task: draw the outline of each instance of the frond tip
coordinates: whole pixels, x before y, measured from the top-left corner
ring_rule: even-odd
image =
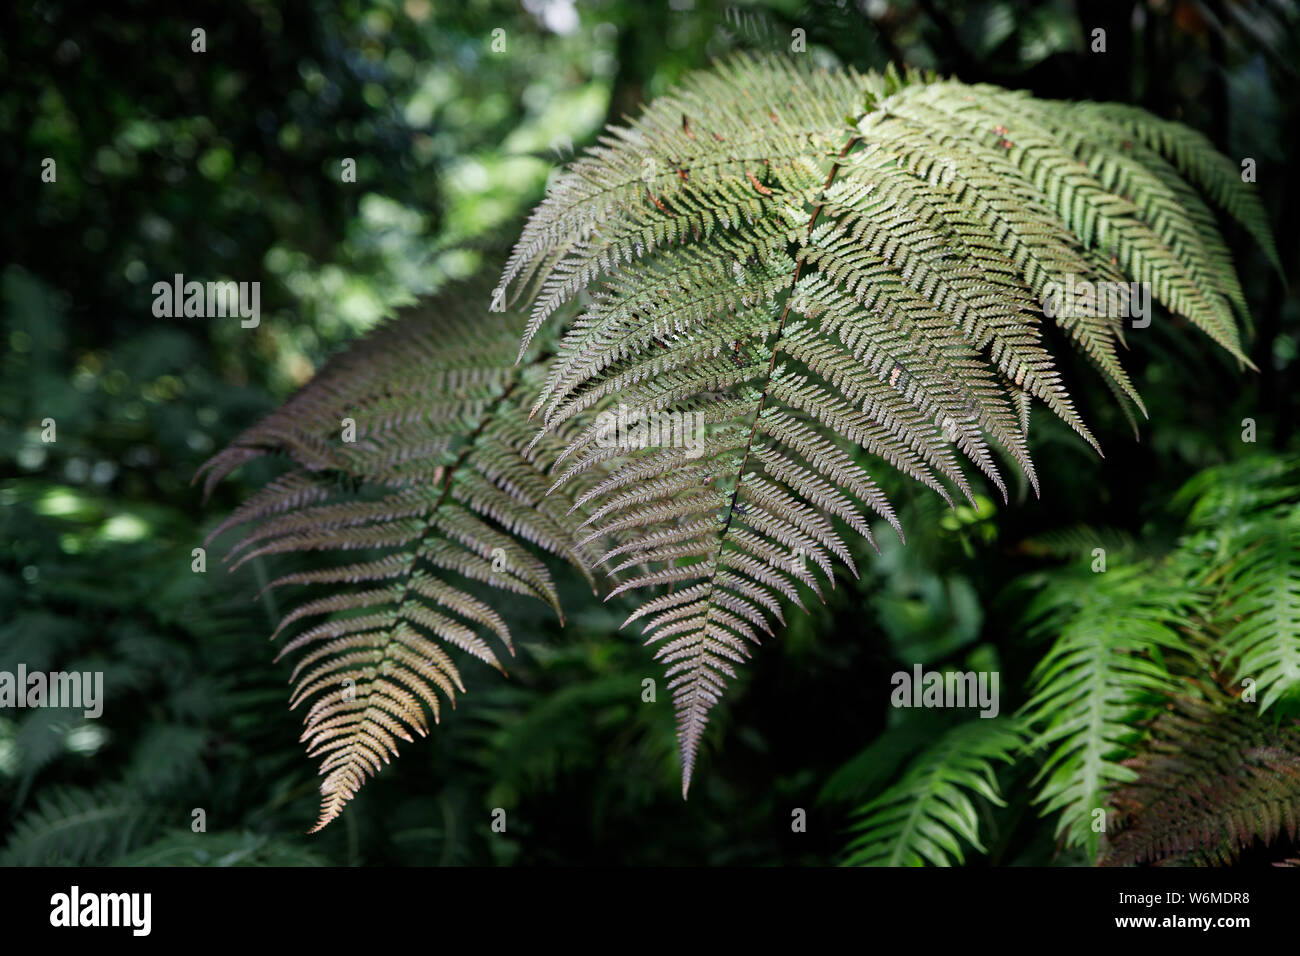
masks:
[[[592,509],[592,534],[622,536],[611,556],[639,569],[619,590],[671,587],[636,614],[667,670],[677,709],[684,793],[689,786],[709,712],[784,602],[833,583],[836,563],[853,570],[842,532],[866,534],[872,516],[898,521],[867,467],[891,467],[946,498],[972,497],[971,465],[1007,498],[1004,460],[1039,488],[1028,444],[1029,405],[1041,404],[1101,452],[1060,378],[1048,333],[1070,342],[1100,374],[1130,419],[1146,410],[1119,358],[1130,297],[1061,305],[1060,290],[1146,287],[1151,297],[1187,319],[1246,366],[1236,319],[1245,312],[1244,297],[1209,204],[1237,217],[1271,249],[1260,200],[1203,140],[1132,107],[1040,101],[1021,93],[890,70],[883,75],[809,69],[802,58],[740,56],[691,77],[572,164],[531,216],[504,270],[502,285],[531,308],[523,346],[569,302],[585,303],[566,328],[532,409],[544,434],[571,428],[556,469],[556,488],[597,468],[607,473],[582,498]],[[695,443],[611,443],[599,424],[571,425],[592,413],[640,419],[691,419],[699,431]]]

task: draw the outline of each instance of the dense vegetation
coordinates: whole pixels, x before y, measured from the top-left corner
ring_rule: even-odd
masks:
[[[0,714],[0,792],[8,818],[5,863],[1090,862],[1265,862],[1295,857],[1300,803],[1300,467],[1295,438],[1296,305],[1279,274],[1296,272],[1285,161],[1296,149],[1295,24],[1270,4],[1214,18],[1193,4],[1069,6],[993,2],[652,9],[640,4],[471,4],[451,12],[420,3],[297,10],[250,4],[208,16],[205,54],[190,48],[197,14],[134,4],[115,18],[47,4],[3,15],[1,119],[17,169],[57,160],[58,181],[31,187],[6,221],[0,544],[0,670],[103,670],[108,698],[102,719],[46,708]],[[885,298],[931,335],[976,273],[1018,304],[1008,310],[971,298],[970,342],[936,337],[956,398],[912,368],[903,384],[939,425],[904,424],[905,447],[786,461],[745,430],[769,402],[801,403],[773,374],[779,349],[856,396],[869,387],[798,325],[845,308],[832,286],[861,269],[835,231],[932,249],[862,203],[861,184],[898,163],[890,200],[972,259],[910,266]],[[295,606],[274,583],[326,585],[309,610],[337,623],[382,602],[357,581],[392,577],[379,548],[412,543],[435,566],[542,601],[518,601],[408,573],[395,602],[451,606],[485,635],[426,616],[419,623],[465,651],[445,659],[385,618],[379,646],[412,645],[435,692],[400,713],[406,729],[431,731],[357,793],[367,768],[328,744],[342,710],[316,710],[307,735],[329,772],[322,832],[306,838],[321,783],[299,749],[302,714],[283,707],[291,673],[303,698],[328,670],[295,674],[265,643]],[[809,557],[785,583],[736,556],[728,602],[667,652],[704,654],[675,716],[660,664],[624,622],[643,603],[582,569],[601,558],[567,516],[573,505],[606,522],[613,565],[665,561],[641,583],[687,581],[734,527],[759,527]],[[710,393],[719,447],[673,480],[719,479],[693,507],[722,523],[636,545],[655,472],[593,457],[581,415],[645,379],[641,402]],[[1123,367],[1105,322],[1029,345],[1011,325],[1065,262],[1153,282],[1156,320],[1124,334]],[[586,244],[584,214],[641,256],[704,207],[696,163],[757,127],[762,150],[721,178],[708,215],[752,224],[743,246],[696,229],[700,252],[670,250],[605,293],[606,314],[552,313],[612,261]],[[621,338],[641,294],[679,269],[733,299],[730,323],[701,345]],[[263,321],[154,318],[151,287],[171,274],[263,282]],[[1002,714],[890,707],[890,675],[916,666],[1000,674]],[[981,241],[980,223],[1023,201],[1027,210],[1010,279]],[[557,178],[551,171],[645,101],[640,128]],[[762,226],[783,196],[811,210],[803,245]],[[1026,98],[882,69],[891,60],[1034,94]],[[339,575],[285,553],[340,548],[369,571]],[[1119,212],[1059,168],[1069,157],[1130,206]],[[777,488],[709,468],[754,453]],[[711,708],[752,625],[772,629]],[[551,463],[575,454],[592,465],[548,495]],[[855,532],[841,536],[787,496],[794,486]],[[637,195],[603,213],[584,208],[590,184]],[[1061,160],[1039,164],[1009,143],[1016,125]],[[658,597],[659,626],[681,635],[680,601]],[[504,261],[509,294],[522,313],[489,310]],[[335,442],[342,411],[356,410],[361,443]],[[953,175],[970,184],[962,210],[939,204]],[[759,614],[768,587],[807,606]],[[769,293],[800,304],[787,338],[787,310],[754,308]],[[967,359],[997,336],[999,363],[980,371]],[[323,359],[397,310],[401,315],[331,362]],[[719,56],[728,81],[684,77]],[[397,726],[382,721],[371,758],[377,768]],[[769,407],[765,437],[798,445]],[[1131,107],[1035,105],[1047,99],[1127,102]],[[671,145],[643,176],[646,138]],[[144,67],[122,65],[141,42],[157,48]],[[1256,160],[1257,183],[1231,176],[1242,157]],[[953,168],[926,165],[935,143],[952,152]],[[833,555],[858,570],[822,583]],[[849,507],[832,488],[854,492],[877,516]],[[808,81],[788,116],[771,106]],[[520,334],[542,329],[516,366]],[[449,558],[434,539],[474,545]],[[846,113],[855,142],[832,140]],[[963,474],[942,439],[976,466]]]

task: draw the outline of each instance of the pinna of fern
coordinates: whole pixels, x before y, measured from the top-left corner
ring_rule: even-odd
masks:
[[[1065,848],[1080,848],[1090,861],[1100,853],[1102,835],[1095,827],[1097,811],[1105,811],[1117,787],[1137,781],[1137,772],[1125,763],[1139,754],[1143,738],[1140,722],[1152,718],[1180,685],[1165,665],[1166,655],[1193,655],[1181,632],[1199,607],[1197,591],[1179,578],[1168,561],[1114,567],[1095,575],[1086,564],[1023,577],[1013,589],[1016,602],[1023,603],[1022,624],[1026,637],[1048,641],[1048,649],[1030,675],[1028,700],[1014,715],[992,719],[973,717],[937,735],[937,740],[910,747],[917,752],[898,781],[854,811],[844,863],[869,866],[930,865],[947,866],[964,862],[967,847],[984,853],[977,803],[1004,806],[996,781],[997,764],[1036,758],[1040,764],[1032,781],[1042,816],[1055,816],[1057,841]],[[885,736],[907,744],[906,736],[891,728]]]
[[[557,490],[598,468],[607,475],[573,498],[588,509],[591,536],[622,532],[619,555],[648,566],[613,592],[668,588],[632,614],[666,666],[677,711],[684,794],[688,790],[709,711],[783,606],[833,583],[836,561],[855,571],[841,532],[865,535],[872,512],[900,530],[893,508],[865,466],[891,466],[948,499],[973,495],[969,465],[1007,496],[1000,456],[1039,488],[1027,435],[1031,404],[1042,403],[1094,447],[1098,444],[1069,398],[1053,359],[1042,303],[1066,281],[1148,283],[1154,297],[1247,365],[1237,326],[1245,301],[1210,205],[1238,219],[1277,261],[1261,204],[1228,161],[1197,134],[1127,105],[1039,101],[1025,94],[891,69],[883,75],[810,69],[800,59],[739,56],[687,79],[571,164],[530,218],[505,268],[500,289],[532,310],[521,348],[567,303],[578,301],[532,407],[542,442],[569,428],[552,472]],[[575,418],[619,404],[640,413],[698,413],[708,432],[702,448],[611,448],[595,423],[575,427]],[[1118,356],[1124,331],[1115,316],[1056,309],[1055,326],[1101,375],[1125,412],[1146,411]]]
[[[249,429],[205,465],[207,490],[237,467],[266,454],[287,457],[296,466],[262,487],[210,533],[208,543],[233,527],[246,529],[226,557],[233,568],[263,558],[320,551],[335,557],[331,566],[286,572],[266,586],[306,588],[308,593],[284,614],[273,636],[291,634],[279,656],[301,652],[293,671],[292,707],[306,705],[304,743],[321,764],[322,810],[316,830],[332,821],[368,778],[397,753],[397,743],[428,732],[428,720],[465,688],[453,653],[463,652],[503,671],[498,647],[514,652],[509,628],[483,588],[538,600],[560,611],[555,585],[538,549],[563,557],[589,578],[594,557],[577,537],[567,494],[548,495],[545,469],[563,447],[558,437],[534,444],[526,410],[535,398],[537,368],[513,364],[519,328],[507,315],[481,308],[482,286],[455,287],[377,329],[330,362],[280,409]]]
[[[857,809],[850,830],[851,838],[845,852],[844,864],[855,866],[948,866],[965,862],[963,844],[985,853],[979,834],[979,818],[974,801],[980,797],[997,807],[1006,806],[998,790],[995,769],[997,763],[1010,763],[1023,738],[1017,720],[1008,718],[975,719],[951,727],[909,763],[898,782]]]
[[[1167,655],[1191,656],[1192,650],[1183,633],[1203,604],[1197,592],[1182,581],[1167,561],[1109,567],[1100,575],[1086,565],[1066,569],[1043,580],[1044,587],[1025,605],[1023,620],[1027,637],[1052,641],[1030,675],[1030,697],[1018,715],[1026,730],[1025,752],[1043,758],[1034,782],[1042,815],[1057,814],[1056,833],[1066,847],[1083,847],[1090,859],[1097,857],[1101,839],[1094,814],[1106,807],[1114,788],[1137,777],[1123,762],[1134,755],[1141,738],[1138,722],[1151,717],[1178,685],[1165,663]]]

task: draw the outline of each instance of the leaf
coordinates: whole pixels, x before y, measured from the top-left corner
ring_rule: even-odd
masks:
[[[1197,596],[1167,574],[1147,566],[1131,565],[1093,574],[1084,567],[1068,579],[1055,576],[1023,612],[1029,636],[1055,636],[1053,644],[1031,673],[1030,697],[1020,712],[1029,731],[1026,751],[1047,750],[1046,758],[1035,780],[1043,816],[1060,810],[1057,833],[1069,847],[1082,846],[1094,857],[1101,838],[1095,824],[1114,786],[1133,780],[1133,773],[1123,765],[1137,739],[1134,723],[1151,714],[1174,684],[1159,655],[1166,651],[1191,653],[1177,627],[1188,622]]]
[[[975,718],[952,728],[911,763],[899,781],[857,811],[851,832],[855,834],[846,851],[846,865],[877,866],[948,866],[965,862],[963,846],[969,845],[983,854],[975,799],[981,797],[997,806],[1005,805],[997,790],[994,762],[1010,762],[1021,740],[1015,721],[1007,718]]]

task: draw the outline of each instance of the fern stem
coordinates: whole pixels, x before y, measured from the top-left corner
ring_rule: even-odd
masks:
[[[794,298],[797,285],[806,260],[799,256],[780,317],[772,346],[772,352],[764,382],[756,407],[743,454],[736,475],[736,483],[731,493],[726,517],[719,534],[718,545],[712,560],[712,566],[716,570],[734,517],[736,504],[760,418],[768,395],[778,353],[778,348]],[[821,190],[822,200],[814,209],[807,228],[807,235],[811,235],[825,205],[825,194],[832,184],[845,157],[860,138],[855,135],[850,137],[834,161]],[[688,760],[684,767],[682,794],[686,797],[689,789],[693,767],[693,760]],[[697,679],[704,666],[704,652],[701,648],[695,667]],[[711,600],[716,583],[716,574],[710,577],[706,599]],[[698,694],[698,678],[694,693]]]
[[[517,374],[483,413],[481,419],[474,429],[466,438],[464,446],[457,458],[446,470],[442,479],[442,491],[431,511],[412,554],[412,559],[403,580],[402,590],[395,604],[395,614],[398,619],[408,596],[413,574],[428,539],[435,527],[440,509],[449,499],[455,474],[465,463],[473,451],[476,443],[503,403],[507,400],[518,385],[519,379]]]
[[[736,486],[732,492],[727,515],[719,539],[719,547],[714,559],[716,565],[724,541],[731,524],[742,478],[752,449],[753,440],[757,430],[757,425],[765,404],[777,358],[779,345],[794,298],[794,294],[806,260],[798,257],[791,283],[778,324],[763,388],[759,398],[745,448],[737,474]],[[810,237],[825,205],[825,194],[832,184],[846,155],[861,139],[855,134],[847,142],[833,163],[821,190],[823,200],[814,208],[806,232]]]

